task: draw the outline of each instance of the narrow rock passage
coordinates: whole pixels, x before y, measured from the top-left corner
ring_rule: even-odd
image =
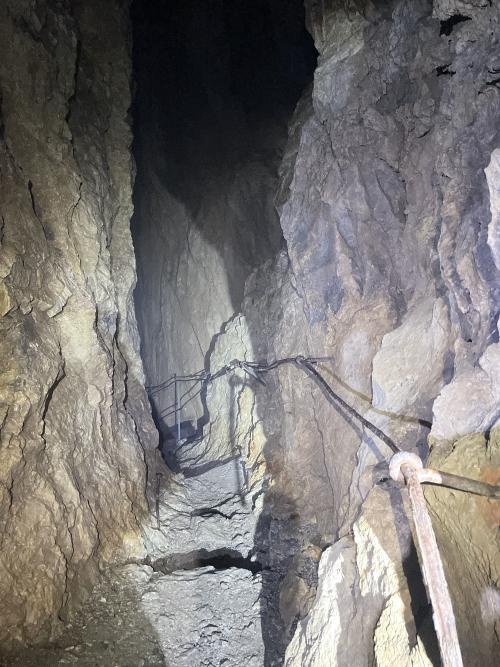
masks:
[[[500,60],[500,0],[22,0],[0,1],[0,661],[2,667],[69,664],[111,667],[437,667],[440,661],[405,488],[389,476],[388,463],[395,447],[425,459],[426,466],[491,484],[500,483]],[[473,667],[497,664],[500,643],[500,515],[497,500],[439,487],[424,490],[449,586],[464,664]],[[340,399],[333,411],[322,382],[310,382],[298,364],[280,364],[261,381],[247,364],[298,357],[318,359],[318,371]],[[214,375],[230,366],[232,371],[193,389],[194,400],[183,403],[193,372]]]
[[[201,3],[190,1],[162,3],[135,1],[132,10],[134,30],[134,63],[137,88],[134,109],[134,148],[138,169],[134,194],[135,210],[132,225],[139,275],[135,298],[147,384],[161,387],[149,394],[159,436],[159,491],[154,501],[159,515],[151,518],[146,537],[147,556],[158,578],[157,598],[147,598],[148,617],[153,615],[167,660],[176,665],[248,665],[280,664],[298,612],[280,594],[280,585],[290,571],[300,574],[302,597],[312,600],[317,560],[296,556],[297,549],[316,539],[317,531],[309,521],[286,527],[293,503],[275,525],[265,497],[270,478],[265,472],[265,438],[260,403],[270,397],[242,370],[205,387],[175,416],[176,397],[189,390],[189,382],[160,386],[175,373],[182,376],[200,368],[214,371],[234,358],[254,359],[266,353],[241,314],[250,277],[281,255],[285,262],[284,243],[275,206],[279,168],[287,138],[288,123],[299,98],[312,79],[317,54],[306,29],[303,2],[271,1]],[[175,632],[163,626],[154,608],[164,591],[179,614]],[[269,280],[254,290],[254,300],[264,299]],[[178,444],[174,420],[182,421],[183,437]],[[183,638],[182,648],[174,644],[179,632]],[[288,620],[286,629],[281,618],[280,605]],[[207,559],[215,569],[207,576]],[[289,535],[271,537],[276,529]],[[269,540],[283,541],[270,549]]]

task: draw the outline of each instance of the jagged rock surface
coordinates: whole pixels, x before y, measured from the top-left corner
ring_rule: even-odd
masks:
[[[498,310],[497,155],[499,94],[496,82],[499,7],[464,3],[400,2],[383,3],[306,3],[309,27],[320,55],[312,90],[305,93],[296,110],[281,167],[278,206],[287,251],[270,258],[246,278],[243,302],[230,314],[206,350],[205,370],[216,372],[233,359],[270,360],[302,354],[330,358],[318,368],[345,399],[404,448],[427,456],[430,441],[437,456],[456,437],[493,428],[497,419],[496,314]],[[255,525],[254,554],[270,572],[262,582],[265,607],[262,614],[266,664],[281,664],[287,642],[295,635],[286,656],[290,664],[347,664],[351,637],[360,637],[359,664],[390,665],[397,654],[401,664],[426,664],[436,660],[435,645],[429,639],[429,615],[415,562],[408,528],[392,540],[389,527],[404,516],[400,490],[385,481],[390,449],[331,405],[313,381],[297,365],[289,364],[264,376],[266,387],[240,370],[210,384],[202,398],[203,438],[184,444],[175,457],[184,473],[234,459],[244,492],[256,490],[259,500],[249,525]],[[480,582],[490,591],[498,585],[498,568],[487,542],[493,538],[485,529],[473,548],[455,531],[461,547],[445,561],[450,581],[479,614]],[[457,604],[463,652],[474,665],[492,659],[496,642],[493,628],[467,631],[465,605]],[[363,521],[376,499],[387,526],[374,557]],[[459,525],[453,508],[428,497],[442,525]],[[476,473],[498,459],[498,444],[490,438]],[[317,582],[313,572],[322,549],[333,543],[320,569],[320,590],[309,616]],[[356,587],[367,578],[367,562],[373,562],[372,583],[362,595]],[[455,578],[453,562],[463,558],[466,583]],[[477,575],[478,552],[488,562],[489,574]],[[339,587],[332,602],[324,595],[334,578]],[[187,296],[181,283],[177,299],[184,304]],[[372,487],[385,484],[384,501]],[[210,248],[202,255],[211,266]]]
[[[313,354],[333,354],[337,373],[350,400],[361,406],[364,393],[374,407],[364,414],[390,434],[400,446],[425,452],[428,429],[431,425],[432,460],[474,477],[494,476],[498,470],[499,451],[494,429],[498,421],[498,349],[496,323],[498,304],[496,151],[498,146],[499,91],[497,85],[499,3],[423,2],[354,3],[348,8],[342,3],[309,4],[309,22],[320,56],[311,103],[299,108],[284,166],[281,221],[296,282],[303,301]],[[498,651],[496,599],[499,571],[497,559],[498,537],[481,516],[479,505],[492,523],[493,503],[446,491],[428,493],[455,605],[465,664],[481,665],[494,662]],[[336,576],[339,583],[352,581],[352,560],[341,555],[341,543],[324,559],[318,596],[310,616],[298,627],[286,658],[290,664],[344,664],[335,603],[350,610],[357,594],[345,587],[328,603],[322,592]],[[340,452],[342,459],[332,465],[336,478],[333,506],[347,492],[351,508],[363,502],[369,469],[377,480],[376,459],[388,456],[377,443],[344,438],[345,427],[320,413],[324,439]],[[428,646],[418,643],[418,655],[399,652],[408,640],[397,617],[408,615],[404,580],[398,592],[383,591],[385,609],[370,621],[374,640],[358,664],[395,664],[423,664]],[[395,565],[402,556],[391,553],[389,544],[381,547]],[[339,622],[355,627],[348,613]],[[368,615],[372,602],[363,598],[363,609]],[[367,549],[357,547],[358,562]],[[341,531],[353,522],[349,513]],[[364,513],[372,496],[361,505]],[[471,627],[470,617],[481,619]],[[478,437],[483,447],[471,444]],[[461,451],[450,459],[448,451]]]
[[[145,395],[132,298],[135,273],[130,227],[132,174],[131,133],[127,115],[131,99],[127,9],[119,2],[16,2],[6,1],[0,8],[0,180],[1,222],[0,277],[1,331],[0,420],[1,434],[0,489],[1,552],[0,557],[0,640],[46,641],[56,633],[70,608],[87,593],[101,564],[144,555],[140,524],[148,510],[145,498],[145,451],[156,443]]]
[[[99,653],[100,632],[113,638],[101,653],[124,664],[138,657],[138,646],[120,644],[112,618],[144,631],[144,655],[152,664],[303,665],[436,665],[436,644],[414,549],[405,493],[387,478],[388,447],[333,405],[301,366],[291,363],[255,378],[240,368],[207,385],[182,414],[194,433],[173,446],[171,393],[156,394],[154,404],[167,466],[151,460],[154,438],[145,404],[130,295],[135,280],[130,239],[129,66],[124,8],[93,2],[56,5],[7,3],[0,24],[2,252],[0,297],[3,375],[2,442],[3,589],[2,630],[6,637],[48,638],[100,564],[124,557],[134,562],[110,575],[88,607],[90,646],[67,625],[65,660],[92,665]],[[318,368],[340,395],[405,449],[421,452],[450,471],[498,483],[498,283],[499,4],[461,0],[306,3],[308,25],[320,55],[313,83],[296,108],[283,157],[284,127],[291,104],[266,114],[247,106],[260,81],[228,77],[228,33],[234,49],[245,37],[239,12],[267,7],[276,27],[290,2],[254,3],[234,2],[191,13],[191,3],[165,3],[155,28],[160,34],[165,17],[178,41],[165,40],[139,68],[147,77],[164,76],[160,98],[147,97],[136,113],[139,168],[135,238],[141,281],[136,295],[149,385],[164,381],[172,372],[217,371],[233,360],[272,360],[299,354],[325,358]],[[466,665],[493,664],[498,654],[499,615],[498,511],[493,502],[439,489],[427,494],[449,578]],[[176,57],[180,68],[162,68],[161,50]],[[281,158],[277,204],[284,245],[272,203]],[[269,51],[249,72],[268,71]],[[296,25],[288,13],[289,43],[294,44]],[[150,462],[147,506],[144,456]],[[175,92],[183,102],[164,107]]]
[[[324,552],[319,567],[319,584],[315,604],[309,616],[300,623],[286,653],[285,666],[290,667],[307,664],[316,667],[334,664],[367,666],[373,663],[373,649],[377,665],[431,665],[428,652],[435,658],[437,646],[428,617],[426,626],[416,629],[414,617],[421,616],[422,610],[414,606],[423,588],[414,552],[410,550],[410,528],[402,498],[390,488],[375,488],[364,502],[362,513],[354,524],[352,537],[344,537]],[[421,603],[427,606],[425,596]]]

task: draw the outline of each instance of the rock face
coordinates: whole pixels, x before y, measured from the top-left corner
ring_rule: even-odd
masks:
[[[135,239],[139,258],[161,255],[140,272],[138,305],[149,384],[157,385],[170,375],[203,369],[213,375],[236,359],[270,361],[299,354],[326,358],[318,368],[341,396],[403,448],[427,456],[431,443],[433,460],[474,476],[496,474],[499,458],[495,427],[497,420],[498,205],[497,168],[499,90],[496,83],[499,3],[394,2],[382,3],[306,2],[307,23],[320,56],[312,88],[305,91],[289,124],[289,136],[281,161],[276,200],[285,249],[270,244],[244,261],[242,243],[255,249],[276,222],[267,212],[278,154],[268,163],[257,137],[265,136],[280,153],[280,134],[270,133],[270,111],[253,136],[254,181],[238,176],[248,157],[232,163],[225,152],[228,144],[247,157],[249,148],[230,139],[236,112],[249,114],[224,88],[228,55],[214,76],[191,54],[191,81],[208,81],[205,109],[224,122],[225,133],[193,136],[206,119],[183,106],[187,134],[182,122],[164,124],[152,113],[155,135],[170,137],[178,168],[156,161],[144,130],[140,144],[147,182],[138,192]],[[388,447],[330,404],[312,378],[293,362],[256,378],[240,369],[206,385],[193,380],[193,392],[202,387],[201,399],[184,406],[181,417],[192,424],[197,434],[178,443],[168,434],[173,425],[173,391],[154,394],[158,422],[164,430],[165,457],[179,474],[176,505],[210,513],[206,525],[198,519],[187,540],[167,507],[168,489],[161,493],[160,518],[165,535],[149,533],[152,553],[173,553],[168,544],[206,550],[225,547],[256,559],[263,566],[261,610],[264,664],[395,664],[431,664],[437,660],[436,640],[412,542],[404,493],[387,480]],[[491,607],[499,576],[494,511],[483,509],[491,522],[478,520],[478,501],[464,496],[469,522],[475,526],[473,540],[465,540],[453,492],[428,493],[457,610],[462,649],[469,664],[488,664],[498,649]],[[190,44],[189,31],[221,20],[199,13],[188,23],[182,11],[175,30]],[[233,481],[221,485],[222,518],[214,494],[207,507],[206,474],[216,479],[233,468]],[[459,445],[464,458],[449,457],[451,442],[477,432],[484,449]],[[230,164],[236,189],[202,162],[214,154],[220,166]],[[258,226],[247,203],[265,178],[272,178],[259,200]],[[213,53],[224,29],[218,27],[203,43],[202,53]],[[466,622],[471,612],[488,620],[471,627]],[[316,600],[316,565],[323,549]],[[215,150],[209,139],[213,136],[225,149]]]
[[[63,650],[73,662],[92,665],[113,656],[119,664],[226,665],[438,665],[438,650],[415,548],[406,492],[388,478],[389,447],[329,399],[296,355],[316,358],[316,367],[339,395],[403,449],[429,455],[433,466],[495,483],[500,481],[498,312],[499,308],[499,2],[453,0],[305,1],[272,0],[217,2],[136,2],[133,7],[136,98],[133,112],[137,174],[132,228],[139,275],[135,298],[145,371],[143,377],[131,298],[135,271],[129,226],[131,210],[130,60],[127,9],[120,2],[5,3],[0,20],[1,353],[2,515],[1,639],[44,640],[56,634],[103,567],[111,564],[88,602],[49,654],[21,653],[8,664],[55,664]],[[493,665],[498,654],[500,566],[498,503],[443,489],[426,492],[451,589],[465,665]],[[175,434],[174,373],[179,375],[181,438]],[[161,447],[149,414],[143,383],[147,383]],[[261,362],[261,371],[231,363],[235,360]],[[123,645],[116,625],[131,629]],[[287,363],[266,370],[266,363],[287,358]],[[318,65],[305,22],[319,54]]]
[[[410,551],[410,529],[401,500],[381,489],[375,489],[365,501],[361,515],[355,524],[352,537],[343,537],[323,553],[319,568],[319,584],[315,604],[309,616],[300,623],[292,641],[287,649],[285,664],[289,667],[307,664],[313,666],[333,664],[346,665],[350,663],[362,666],[373,664],[373,656],[378,665],[433,665],[428,656],[437,657],[435,640],[428,626],[422,639],[422,628],[416,628],[414,616],[420,611],[412,605],[422,594],[416,562],[415,553]],[[411,593],[406,587],[411,582]]]
[[[309,6],[309,24],[320,54],[311,105],[298,110],[283,170],[281,220],[291,264],[307,319],[311,352],[335,356],[335,372],[358,406],[364,393],[373,406],[367,414],[405,449],[425,450],[426,422],[431,422],[432,462],[475,478],[497,475],[500,455],[495,429],[498,423],[497,362],[498,267],[496,261],[496,173],[499,97],[495,73],[499,32],[499,3],[392,2],[359,4],[347,10],[343,2]],[[373,563],[370,544],[358,544],[363,518],[354,521],[355,561],[347,543],[339,542],[323,555],[318,593],[312,613],[299,626],[287,652],[286,664],[346,664],[343,638],[357,626],[348,609],[358,609],[355,581],[364,576],[363,558],[390,588],[362,594],[362,603],[370,639],[355,664],[427,664],[431,655],[418,627],[413,639],[407,636],[402,619],[416,615],[408,606],[408,580],[391,587],[383,566]],[[491,610],[499,580],[497,527],[493,503],[438,489],[428,494],[453,596],[465,664],[494,663],[499,644],[493,626],[499,615]],[[353,441],[358,463],[349,459],[344,429],[324,416],[323,438],[342,453],[343,463],[331,465],[337,477],[332,506],[346,493],[350,509],[363,500],[367,472],[378,456],[387,456],[377,443]],[[393,553],[387,532],[380,545],[394,567],[404,557]],[[362,518],[373,501],[373,491],[361,506]],[[370,620],[378,594],[384,603]],[[341,534],[352,522],[352,513],[340,525]],[[399,650],[409,643],[415,648],[403,655]],[[471,615],[479,619],[474,627],[468,622]]]
[[[1,346],[0,407],[1,444],[0,479],[1,554],[0,559],[0,639],[47,640],[57,631],[68,610],[85,595],[99,567],[120,558],[137,558],[144,554],[140,525],[148,509],[145,498],[145,451],[155,447],[156,440],[145,395],[132,296],[135,279],[134,258],[130,230],[132,175],[131,134],[127,113],[130,102],[130,66],[127,10],[120,2],[33,2],[3,2],[0,12],[0,198],[1,202],[0,261]]]

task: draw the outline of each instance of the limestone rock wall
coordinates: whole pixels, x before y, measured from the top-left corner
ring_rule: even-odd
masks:
[[[472,477],[493,478],[498,472],[497,324],[498,308],[496,153],[498,146],[499,95],[497,69],[500,7],[498,3],[426,2],[352,3],[308,3],[309,25],[320,53],[311,102],[298,109],[283,167],[280,220],[287,243],[291,269],[303,306],[309,352],[334,357],[334,374],[330,375],[340,392],[404,448],[425,453],[430,443],[433,463]],[[348,609],[358,609],[356,589],[372,569],[386,576],[371,555],[374,541],[358,542],[364,515],[373,502],[373,493],[365,495],[374,482],[390,496],[393,510],[401,505],[400,494],[383,480],[384,460],[390,453],[367,433],[360,433],[318,402],[315,409],[322,442],[327,444],[327,465],[334,475],[333,492],[325,489],[340,536],[347,535],[323,556],[317,600],[308,619],[300,622],[287,652],[286,664],[345,664],[343,638],[357,626]],[[439,490],[428,493],[456,609],[465,664],[492,664],[498,651],[498,523],[493,502]],[[369,626],[369,651],[359,658],[359,664],[393,664],[395,653],[399,664],[427,664],[434,651],[415,603],[426,599],[411,591],[413,579],[406,574],[392,590],[360,591]],[[379,543],[385,558],[405,564],[404,554],[393,555],[388,532]],[[412,640],[400,618],[420,618]],[[354,570],[348,534],[353,526],[355,550]],[[412,651],[400,655],[398,651],[409,644]],[[300,433],[300,449],[308,436]],[[333,598],[324,594],[334,586]]]
[[[148,624],[154,647],[170,660],[213,661],[223,635],[228,663],[237,666],[238,628],[244,635],[245,660],[267,665],[394,665],[436,664],[436,644],[408,521],[405,493],[387,479],[388,447],[332,406],[310,376],[293,362],[256,378],[240,368],[207,385],[182,415],[197,431],[164,453],[175,473],[160,462],[146,398],[132,300],[135,271],[131,234],[130,40],[127,5],[118,2],[4,2],[0,19],[0,139],[1,479],[0,639],[49,639],[94,580],[98,567],[124,559],[133,597],[128,606]],[[339,394],[404,448],[426,455],[451,471],[498,481],[498,295],[499,2],[418,0],[306,2],[308,26],[320,55],[313,81],[289,118],[307,78],[301,14],[284,0],[254,3],[143,3],[134,17],[136,30],[151,46],[137,53],[136,153],[139,166],[134,234],[140,279],[135,295],[148,385],[164,381],[172,372],[217,371],[234,359],[270,361],[299,354],[323,358],[318,368]],[[438,489],[428,493],[456,609],[466,664],[492,664],[498,652],[498,514],[493,503]],[[164,440],[173,422],[169,393],[156,395],[153,404]]]
[[[269,215],[264,226],[254,224],[247,196],[255,197],[255,184],[267,182],[258,203],[257,217],[268,208],[280,146],[269,163],[257,141],[256,168],[241,189],[199,160],[214,153],[208,136],[191,136],[182,147],[197,159],[156,162],[150,145],[145,167],[146,181],[138,210],[136,240],[143,273],[138,298],[146,367],[154,383],[181,369],[216,372],[234,359],[270,361],[299,354],[325,358],[318,368],[340,395],[405,449],[420,453],[450,470],[493,478],[498,471],[499,453],[495,427],[498,419],[498,151],[499,103],[498,74],[499,4],[418,1],[354,2],[306,2],[308,26],[320,55],[312,88],[305,90],[289,124],[289,138],[281,159],[276,205],[286,248],[256,244],[242,267],[249,238],[240,236],[240,219],[260,241],[275,219]],[[260,630],[254,629],[253,642],[265,665],[395,664],[436,665],[437,647],[407,515],[406,494],[387,478],[388,447],[328,402],[320,388],[297,365],[287,364],[257,379],[240,369],[206,386],[192,414],[183,410],[185,419],[203,415],[198,432],[169,453],[179,472],[174,485],[161,490],[160,531],[148,531],[148,550],[156,556],[229,548],[261,564]],[[491,664],[498,649],[498,525],[492,505],[437,489],[429,497],[454,598],[463,653],[469,664]],[[230,136],[237,114],[220,115],[221,70],[209,81],[210,128],[224,116]],[[252,137],[278,137],[268,116]],[[160,121],[143,135],[152,142],[162,136]],[[191,27],[209,19],[202,12],[194,16]],[[214,53],[214,42],[206,39],[202,53]],[[248,147],[237,142],[230,145],[248,157]],[[243,596],[246,569],[237,578]],[[195,114],[192,129],[206,122]],[[233,172],[240,183],[241,158]],[[197,75],[208,76],[197,59]],[[184,38],[190,34],[181,11]]]
[[[132,297],[135,280],[135,265],[130,229],[132,179],[131,138],[128,110],[131,103],[129,18],[126,2],[19,2],[6,0],[0,7],[0,351],[0,417],[1,439],[0,474],[0,639],[47,640],[56,632],[67,611],[84,596],[100,565],[124,558],[140,557],[144,552],[139,526],[145,513],[146,454],[157,445],[146,399]]]

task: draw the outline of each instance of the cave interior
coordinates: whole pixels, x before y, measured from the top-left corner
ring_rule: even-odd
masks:
[[[500,0],[90,0],[5,0],[0,15],[0,666],[59,664],[170,667],[484,666],[496,664],[500,643],[500,348],[498,325],[500,303]],[[440,472],[425,480],[422,502],[439,548],[438,577],[446,577],[453,620],[449,624],[453,658],[446,655],[418,511],[408,472],[394,474],[393,454]]]

